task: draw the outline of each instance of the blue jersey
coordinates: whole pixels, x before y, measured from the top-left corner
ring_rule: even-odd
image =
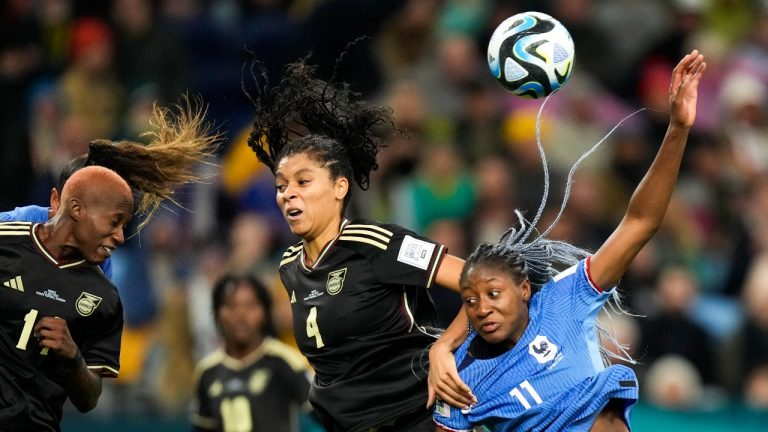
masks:
[[[512,349],[494,358],[476,359],[466,352],[477,335],[474,331],[455,353],[460,376],[478,398],[478,403],[467,410],[459,410],[441,402],[435,405],[434,419],[438,426],[449,431],[469,431],[473,429],[484,431],[588,431],[599,413],[611,399],[623,400],[625,421],[629,424],[630,411],[638,396],[637,380],[633,371],[625,366],[615,365],[605,368],[599,349],[596,330],[596,315],[612,294],[602,291],[591,283],[588,276],[586,260],[562,272],[532,297],[529,308],[530,321],[520,340]]]
[[[44,223],[48,221],[49,208],[33,205],[22,207],[16,207],[13,211],[0,212],[0,222],[21,222]],[[107,278],[111,280],[112,278],[112,271],[111,258],[108,257],[104,262],[99,265]]]

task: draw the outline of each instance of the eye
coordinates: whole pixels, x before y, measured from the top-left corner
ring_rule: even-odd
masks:
[[[298,181],[298,183],[299,185],[304,186],[310,183],[310,180],[306,179],[302,179]]]
[[[473,297],[469,297],[465,299],[464,298],[464,303],[468,305],[474,305],[477,301],[477,299]]]
[[[488,293],[489,298],[497,298],[500,293],[500,291],[494,290],[493,290]]]
[[[279,184],[275,184],[275,190],[280,193],[284,192],[286,188],[286,185],[282,183],[277,183]]]

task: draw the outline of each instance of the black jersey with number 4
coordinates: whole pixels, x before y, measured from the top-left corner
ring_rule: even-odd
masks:
[[[247,432],[295,432],[299,430],[299,409],[307,401],[309,386],[307,363],[294,348],[268,337],[264,340],[259,348],[245,357],[238,360],[220,351],[211,354],[201,361],[196,368],[197,382],[192,419],[195,431]]]
[[[401,227],[359,220],[350,222],[345,220],[339,235],[325,247],[312,266],[306,266],[302,244],[288,248],[283,256],[280,266],[280,275],[292,304],[294,331],[298,346],[317,372],[310,391],[310,402],[329,431],[359,431],[386,424],[399,417],[425,409],[427,394],[426,370],[427,346],[435,340],[434,327],[438,324],[435,307],[426,289],[432,285],[439,264],[446,251],[444,247]]]
[[[62,264],[47,252],[35,233],[35,225],[23,222],[0,223],[0,428],[3,432],[16,431],[58,431],[64,403],[68,395],[63,385],[66,369],[61,359],[53,353],[41,348],[33,334],[33,326],[44,317],[59,317],[65,319],[70,333],[81,352],[89,369],[103,376],[118,376],[120,343],[123,322],[122,309],[116,288],[104,276],[99,268],[82,261]]]

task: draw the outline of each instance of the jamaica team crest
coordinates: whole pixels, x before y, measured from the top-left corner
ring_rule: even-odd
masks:
[[[332,295],[336,295],[342,290],[344,281],[346,274],[347,268],[342,269],[334,271],[329,273],[327,282],[326,287],[328,294]]]
[[[76,308],[79,314],[83,316],[88,316],[92,314],[96,309],[99,305],[102,300],[102,298],[86,292],[82,292],[76,302]]]

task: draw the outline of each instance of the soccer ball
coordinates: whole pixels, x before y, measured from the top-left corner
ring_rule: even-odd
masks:
[[[546,14],[538,12],[523,12],[506,19],[496,28],[488,44],[488,64],[491,72],[501,85],[516,95],[529,98],[538,98],[545,97],[566,84],[572,73],[575,52],[572,38],[567,29],[557,20]]]

